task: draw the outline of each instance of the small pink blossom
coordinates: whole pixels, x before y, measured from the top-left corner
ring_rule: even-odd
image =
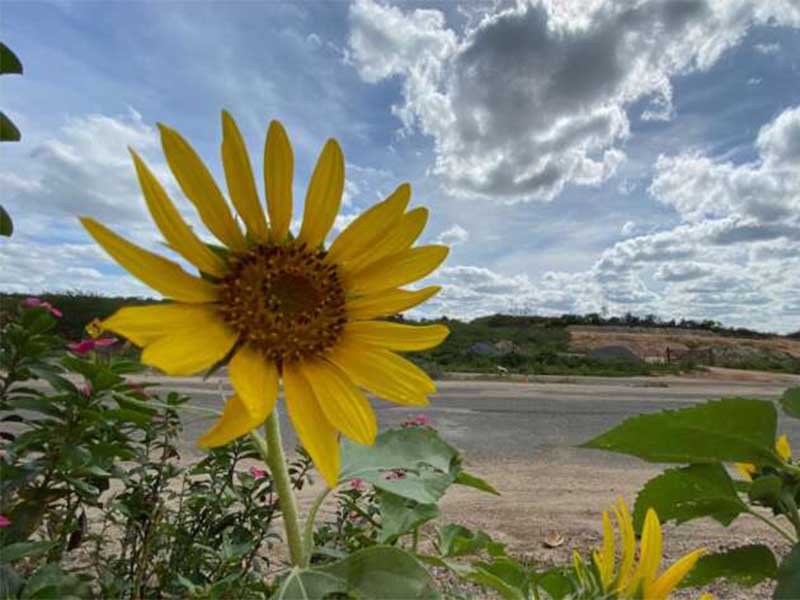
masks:
[[[11,521],[5,516],[4,515],[0,515],[0,528],[6,528],[10,526],[11,525]]]
[[[249,472],[254,479],[258,480],[267,477],[267,471],[254,466],[249,468]]]
[[[28,308],[42,307],[46,309],[54,316],[60,319],[63,315],[62,311],[54,307],[50,303],[35,297],[29,297],[22,301],[22,305]]]
[[[91,397],[92,391],[92,387],[90,382],[86,381],[78,386],[78,389],[81,394],[87,398]]]
[[[135,382],[127,381],[128,388],[131,393],[144,397],[148,397],[149,395],[146,389],[137,383]]]
[[[396,470],[387,472],[384,476],[384,479],[389,480],[405,479],[406,475],[403,471]]]
[[[350,482],[350,487],[352,490],[363,491],[367,489],[367,485],[365,481],[361,479],[355,479]]]
[[[112,345],[117,342],[117,338],[97,338],[99,339],[92,340],[95,347],[107,347]]]
[[[424,427],[429,426],[431,422],[430,418],[427,415],[421,414],[405,421],[402,425],[404,427]]]
[[[67,344],[67,348],[74,353],[80,355],[84,355],[94,350],[95,346],[93,340],[83,340],[79,342],[74,342]]]

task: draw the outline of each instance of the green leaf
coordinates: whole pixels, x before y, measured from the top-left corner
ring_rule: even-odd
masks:
[[[767,401],[739,398],[730,398],[708,402],[685,409],[637,416],[626,420],[618,426],[586,443],[582,447],[600,449],[633,455],[651,462],[694,463],[739,462],[780,465],[780,458],[774,450],[777,416],[774,405]]]
[[[481,567],[475,567],[473,572],[469,574],[466,578],[491,588],[498,592],[504,600],[526,600],[526,595],[521,591],[506,581],[501,577]]]
[[[0,563],[8,563],[16,561],[22,558],[36,556],[44,553],[54,546],[54,542],[44,541],[29,541],[27,542],[21,542],[10,544],[0,548]]]
[[[442,556],[447,557],[454,557],[477,553],[487,548],[492,542],[491,538],[483,531],[473,532],[467,528],[456,524],[450,524],[443,527],[439,532],[439,550]]]
[[[342,444],[342,466],[340,482],[356,479],[362,479],[377,488],[425,504],[432,504],[437,502],[456,478],[459,468],[459,456],[456,450],[441,439],[435,431],[417,427],[386,431],[377,437],[374,446],[368,447],[343,439]],[[390,471],[404,471],[403,478],[386,478]]]
[[[424,523],[433,519],[439,515],[439,510],[437,504],[422,504],[382,490],[378,490],[376,495],[380,506],[381,524],[378,541],[383,544],[393,543],[400,536],[410,532]]]
[[[531,577],[527,570],[515,560],[506,557],[494,561],[490,563],[480,562],[474,564],[475,573],[467,578],[491,587],[501,594],[507,600],[523,600],[529,597]]]
[[[573,597],[575,590],[573,583],[566,570],[562,567],[558,567],[535,575],[535,585],[545,591],[550,598],[560,600]]]
[[[0,42],[0,74],[23,74],[23,67],[21,62],[14,52],[9,49],[4,43]]]
[[[725,468],[718,464],[697,464],[682,468],[668,470],[647,482],[637,496],[634,512],[634,527],[637,532],[641,532],[648,507],[654,508],[662,524],[673,519],[677,524],[703,517],[712,517],[726,527],[740,514],[748,510],[737,494],[733,482]]]
[[[778,503],[783,485],[781,478],[775,475],[765,475],[757,478],[753,481],[748,490],[748,495],[751,501],[761,503],[772,506]]]
[[[283,600],[295,599],[306,600],[322,598],[330,594],[344,594],[361,599],[384,599],[389,595],[396,598],[421,599],[439,598],[434,581],[428,572],[414,556],[398,548],[386,546],[373,546],[355,552],[341,560],[317,569],[293,570],[283,583],[275,598]]]
[[[790,553],[783,560],[778,570],[777,579],[777,586],[774,592],[773,598],[783,600],[790,600],[800,598],[800,544],[796,544]]]
[[[0,110],[0,142],[16,141],[20,141],[21,135],[18,129],[12,121]]]
[[[2,205],[0,205],[0,235],[8,237],[12,236],[13,230],[13,222],[10,216]]]
[[[19,574],[6,564],[0,564],[0,598],[6,599],[11,598],[16,598],[24,583],[23,579]]]
[[[468,487],[471,487],[475,489],[499,496],[501,495],[493,486],[483,479],[462,471],[457,476],[454,481],[454,483]]]
[[[783,394],[780,400],[780,403],[783,409],[786,414],[795,418],[800,418],[800,387],[794,387],[786,390]]]
[[[693,569],[681,583],[679,587],[697,587],[704,586],[718,579],[723,578],[742,586],[751,587],[766,579],[775,578],[778,568],[775,556],[769,548],[763,545],[749,545],[731,549],[720,553],[704,555],[700,558]]]

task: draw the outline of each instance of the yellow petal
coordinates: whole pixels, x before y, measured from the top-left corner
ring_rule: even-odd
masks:
[[[384,258],[371,264],[362,270],[345,279],[345,286],[348,292],[355,294],[368,294],[404,285],[422,278],[434,271],[446,258],[449,250],[446,246],[436,245],[429,245],[410,249]]]
[[[381,316],[392,316],[422,303],[440,291],[441,286],[430,286],[419,290],[411,291],[399,289],[384,291],[375,294],[362,296],[352,300],[347,301],[346,310],[350,319],[369,319]]]
[[[332,425],[347,437],[359,443],[369,445],[373,444],[377,431],[376,417],[369,402],[361,391],[353,383],[342,370],[332,364],[321,360],[302,364],[301,369],[328,421]]]
[[[636,553],[636,539],[633,527],[633,521],[623,498],[619,496],[617,502],[617,508],[615,508],[615,516],[620,536],[621,551],[619,572],[615,584],[614,588],[625,590],[631,577]]]
[[[124,307],[102,322],[103,329],[112,331],[128,339],[138,346],[144,346],[163,337],[183,332],[191,333],[208,323],[217,321],[220,317],[215,306],[207,304],[168,303],[143,306]]]
[[[243,250],[246,245],[245,239],[234,219],[226,201],[206,166],[191,146],[174,130],[159,123],[163,151],[176,180],[186,196],[195,206],[201,219],[208,229],[224,244],[233,250]]]
[[[326,257],[333,263],[340,264],[357,257],[373,246],[385,236],[386,232],[396,225],[401,218],[410,199],[410,185],[402,184],[385,200],[375,205],[360,215],[342,231],[332,244]]]
[[[615,536],[613,527],[608,512],[604,511],[602,516],[603,532],[603,544],[602,551],[600,555],[601,562],[599,571],[604,590],[609,590],[613,582],[615,562]]]
[[[639,564],[630,587],[635,587],[641,584],[647,590],[655,579],[661,562],[663,552],[661,527],[656,511],[650,508],[646,514],[641,538]]]
[[[80,221],[97,243],[119,264],[134,276],[156,291],[167,297],[184,302],[200,303],[216,301],[217,296],[216,287],[209,282],[186,273],[179,265],[163,257],[145,250],[127,241],[93,219],[88,217],[82,217]]]
[[[288,235],[292,212],[292,190],[294,161],[292,149],[287,135],[282,125],[277,121],[271,121],[265,143],[264,162],[264,169],[265,187],[272,239],[276,242],[282,242]]]
[[[176,376],[192,375],[211,367],[227,356],[238,336],[220,319],[211,319],[205,322],[197,322],[194,329],[172,333],[149,344],[144,349],[141,356],[142,363],[158,368],[168,374]]]
[[[650,586],[645,588],[643,596],[649,600],[665,600],[673,590],[693,568],[699,559],[706,551],[703,547],[690,553],[681,558],[677,561],[668,569]]]
[[[342,266],[344,273],[354,273],[372,263],[383,258],[410,248],[422,232],[428,218],[428,210],[422,206],[407,213],[400,221],[398,225],[390,229],[385,236],[370,248],[365,250],[361,255],[346,263]]]
[[[415,365],[391,352],[382,348],[342,340],[325,357],[341,368],[356,384],[385,399],[405,405],[427,405],[427,396],[436,392],[436,387],[427,375]]]
[[[202,436],[197,441],[198,446],[206,448],[219,447],[247,434],[261,425],[268,415],[259,416],[253,415],[244,405],[237,395],[233,395],[226,403],[222,415],[212,427]]]
[[[328,422],[309,384],[294,365],[284,365],[283,375],[286,403],[289,416],[300,441],[330,488],[337,486],[340,466],[339,447],[336,429]]]
[[[222,111],[223,139],[221,150],[223,163],[229,194],[232,202],[247,228],[248,233],[257,241],[264,242],[268,240],[268,227],[256,187],[246,146],[242,136],[234,120],[227,111]]]
[[[308,187],[305,201],[304,214],[299,239],[306,243],[308,247],[315,248],[323,243],[331,228],[338,213],[344,185],[345,171],[344,159],[340,148],[336,140],[330,139],[326,143],[324,148],[318,160]]]
[[[229,364],[229,378],[237,394],[244,405],[253,415],[266,417],[272,410],[277,399],[278,385],[278,372],[276,364],[269,361],[259,352],[249,346],[244,346],[237,350]]]
[[[744,478],[749,481],[752,480],[752,476],[757,472],[756,466],[750,463],[736,463],[735,465],[737,469]]]
[[[220,257],[198,238],[182,218],[163,188],[147,166],[135,152],[131,150],[138,179],[144,195],[150,214],[170,247],[203,272],[218,276],[224,275],[226,268]]]
[[[781,435],[776,442],[776,450],[783,460],[786,461],[790,460],[792,456],[791,448],[786,435]]]
[[[381,346],[391,350],[404,351],[417,351],[429,349],[439,345],[449,335],[449,329],[443,325],[429,325],[423,326],[402,324],[385,321],[358,321],[347,324],[347,335],[357,342]]]

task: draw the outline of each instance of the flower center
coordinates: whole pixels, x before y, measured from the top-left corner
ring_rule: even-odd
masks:
[[[229,272],[220,283],[223,318],[239,333],[241,340],[258,348],[268,358],[280,363],[294,361],[318,355],[334,345],[340,337],[346,320],[344,291],[340,283],[336,266],[324,262],[325,252],[307,249],[304,244],[293,241],[283,245],[264,244],[243,253],[232,255],[229,261]]]

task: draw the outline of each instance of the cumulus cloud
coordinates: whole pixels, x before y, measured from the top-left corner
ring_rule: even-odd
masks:
[[[469,239],[469,235],[468,231],[459,225],[456,224],[437,235],[436,243],[449,245],[450,246],[454,246],[465,243]]]
[[[623,146],[631,131],[628,112],[633,104],[643,100],[649,103],[639,117],[648,120],[666,120],[674,115],[671,77],[698,70],[707,70],[755,24],[800,24],[800,8],[788,0],[766,3],[656,0],[637,4],[592,2],[578,10],[553,2],[519,2],[512,7],[486,12],[478,22],[459,33],[449,28],[440,10],[404,10],[366,0],[358,0],[350,7],[350,58],[363,79],[371,83],[397,76],[403,83],[403,101],[392,108],[407,130],[416,127],[435,140],[435,170],[451,193],[518,200],[553,200],[566,184],[597,185],[608,179],[625,158]]]
[[[780,50],[780,43],[756,43],[753,47],[758,53],[766,55],[777,54]]]

